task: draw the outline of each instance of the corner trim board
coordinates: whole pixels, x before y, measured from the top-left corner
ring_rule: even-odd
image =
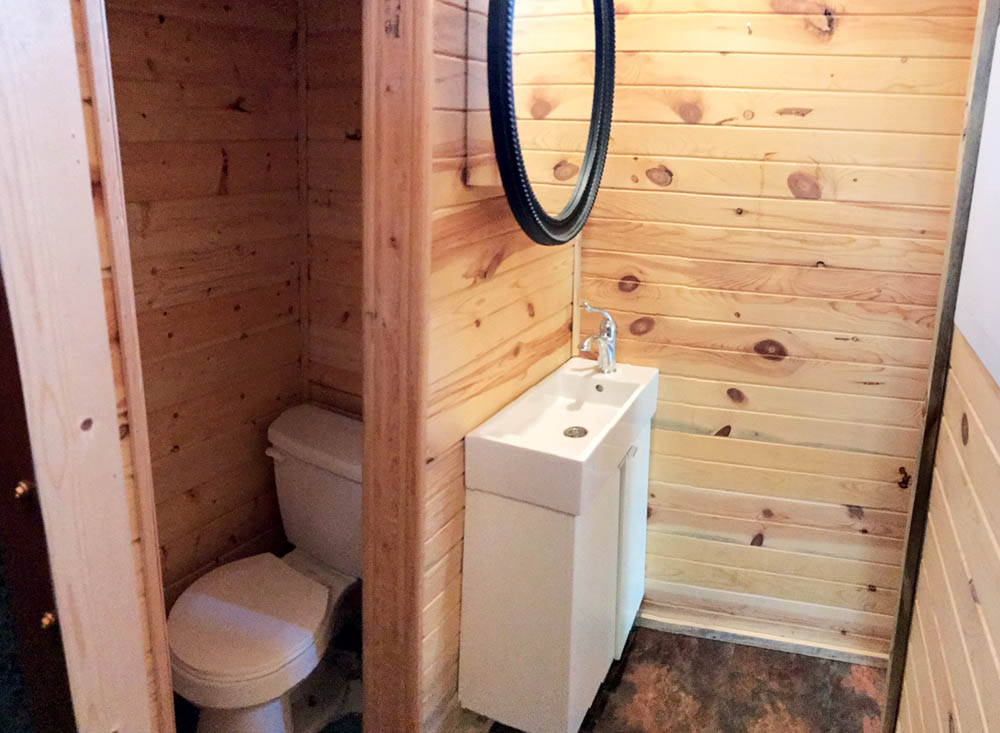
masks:
[[[894,633],[891,645],[883,733],[892,733],[896,730],[919,572],[927,520],[935,459],[954,332],[954,319],[980,149],[988,89],[1000,18],[1000,0],[982,0],[982,20],[965,134],[947,265],[943,280],[934,357],[930,375],[926,416],[905,548],[901,586]]]

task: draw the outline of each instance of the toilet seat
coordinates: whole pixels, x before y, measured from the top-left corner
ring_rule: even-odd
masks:
[[[332,589],[295,570],[273,554],[267,553],[225,564],[200,578],[181,595],[172,609],[168,621],[168,634],[175,691],[197,705],[208,708],[230,709],[257,706],[280,697],[306,677],[317,665],[330,641],[334,611],[342,589]]]

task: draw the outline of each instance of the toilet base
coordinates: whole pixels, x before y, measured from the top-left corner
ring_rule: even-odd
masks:
[[[235,709],[222,709],[202,708],[196,733],[291,733],[293,729],[290,699],[287,694],[279,698],[255,707]]]

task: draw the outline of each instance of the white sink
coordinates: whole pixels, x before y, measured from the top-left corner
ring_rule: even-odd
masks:
[[[640,432],[647,431],[656,406],[658,370],[652,368],[619,364],[613,374],[602,374],[591,359],[573,358],[468,435],[465,442],[466,486],[574,515],[580,515],[607,478],[616,471]]]

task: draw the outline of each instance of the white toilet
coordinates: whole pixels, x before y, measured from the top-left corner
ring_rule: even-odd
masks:
[[[267,455],[274,459],[280,513],[287,538],[296,548],[282,559],[267,553],[229,563],[208,573],[185,590],[171,610],[167,626],[175,691],[201,709],[198,732],[268,733],[292,730],[291,691],[316,668],[330,641],[339,600],[361,575],[361,481],[362,423],[311,405],[299,405],[284,412],[269,426]]]

